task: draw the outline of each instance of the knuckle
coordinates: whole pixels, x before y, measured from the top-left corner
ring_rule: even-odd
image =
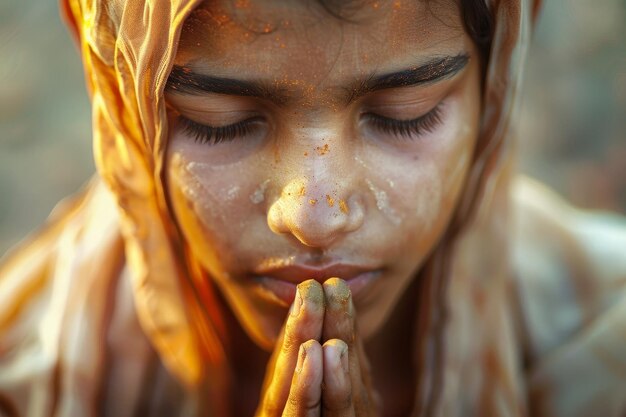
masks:
[[[286,351],[298,350],[303,341],[301,338],[297,337],[298,336],[294,334],[290,334],[284,339],[283,344],[283,350]]]
[[[285,330],[285,334],[282,342],[283,350],[290,350],[294,348],[298,348],[300,344],[309,339],[315,337],[316,331],[314,331],[316,322],[320,320],[320,317],[313,317],[305,313],[302,318],[297,321],[292,321],[288,322]]]
[[[298,408],[300,404],[300,400],[296,396],[290,395],[287,401],[289,406],[292,406],[290,407],[296,409]]]
[[[297,351],[304,342],[308,339],[310,339],[306,333],[306,330],[302,328],[297,326],[293,326],[293,328],[289,328],[285,335],[282,346],[282,350],[286,353],[295,350]]]
[[[283,353],[289,353],[294,350],[298,350],[301,343],[299,339],[298,339],[292,335],[286,335],[286,336],[283,341],[283,343],[281,349]]]
[[[321,399],[317,398],[319,399],[312,399],[306,402],[304,407],[307,411],[310,410],[315,410],[319,408],[320,408],[321,403]]]
[[[314,410],[320,407],[321,403],[321,399],[317,398],[301,398],[301,396],[295,395],[290,395],[287,401],[288,401],[289,408],[294,409],[302,409],[307,411],[310,410]]]

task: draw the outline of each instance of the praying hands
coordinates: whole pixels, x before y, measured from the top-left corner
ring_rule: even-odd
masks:
[[[311,279],[298,285],[296,297],[277,342],[268,366],[257,416],[334,416],[370,416],[377,415],[378,400],[371,383],[368,360],[355,325],[355,312],[349,288],[345,282],[338,278],[330,278],[322,285]]]

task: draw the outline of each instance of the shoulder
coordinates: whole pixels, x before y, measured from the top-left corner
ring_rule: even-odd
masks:
[[[531,398],[543,398],[553,414],[570,416],[587,415],[584,410],[605,410],[599,414],[610,416],[624,412],[626,394],[622,388],[626,382],[626,352],[623,348],[626,344],[626,220],[618,215],[598,212],[584,212],[569,205],[546,187],[527,178],[518,178],[512,187],[513,237],[512,257],[516,278],[515,282],[528,359],[529,388]]]

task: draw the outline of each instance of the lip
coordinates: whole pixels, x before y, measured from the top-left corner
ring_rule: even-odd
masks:
[[[253,278],[258,285],[261,295],[268,299],[285,307],[291,305],[295,297],[297,284],[312,279],[322,283],[330,278],[335,277],[345,280],[351,292],[353,299],[358,299],[382,273],[382,269],[363,267],[345,264],[334,264],[321,268],[317,268],[301,265],[291,265],[275,268],[260,268],[255,271]]]

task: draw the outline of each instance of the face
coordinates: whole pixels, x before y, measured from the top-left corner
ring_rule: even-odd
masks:
[[[186,21],[166,95],[170,128],[165,168],[167,190],[175,218],[191,250],[210,275],[246,331],[261,346],[270,350],[281,328],[298,283],[312,278],[322,282],[334,275],[347,281],[353,293],[360,332],[367,340],[379,330],[450,222],[469,168],[478,130],[480,107],[480,65],[477,52],[464,30],[455,2],[416,1],[356,2],[342,19],[331,16],[319,3],[301,1],[217,0],[203,5]]]

